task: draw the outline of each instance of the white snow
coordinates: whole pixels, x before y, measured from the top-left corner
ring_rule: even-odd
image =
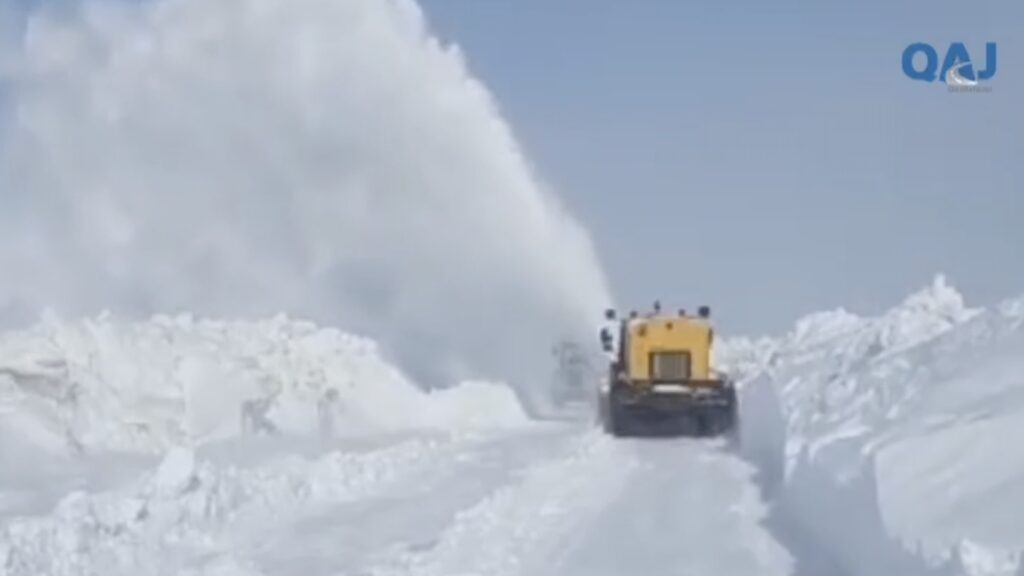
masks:
[[[455,427],[483,427],[487,428],[502,427],[516,427],[524,425],[527,419],[518,399],[513,390],[507,385],[499,382],[477,381],[464,381],[453,387],[431,391],[428,395],[429,402],[428,409],[429,420],[440,425]]]
[[[50,317],[31,329],[0,336],[0,497],[0,576],[103,574],[285,575],[357,573],[387,575],[479,574],[520,575],[668,574],[688,570],[726,575],[1017,576],[1024,539],[1016,510],[1024,508],[1024,461],[1011,445],[1024,429],[1024,297],[989,309],[972,308],[941,278],[877,318],[837,310],[811,315],[783,337],[730,340],[715,353],[741,379],[742,429],[739,456],[725,442],[693,440],[614,440],[584,423],[529,422],[509,386],[483,380],[425,393],[388,362],[371,340],[281,317],[258,321],[203,321],[184,316],[129,323],[109,316],[69,322]],[[248,399],[274,397],[269,417],[282,428],[280,436],[239,437],[239,410]],[[334,439],[316,438],[316,404],[331,387],[338,389],[343,425]]]
[[[43,306],[77,318],[107,309],[136,317],[183,311],[211,317],[266,317],[282,311],[365,334],[387,346],[416,380],[438,385],[464,379],[498,379],[528,388],[543,371],[555,337],[594,338],[599,316],[610,303],[609,291],[588,234],[534,171],[488,89],[471,73],[459,48],[438,37],[415,0],[154,0],[142,1],[81,0],[69,3],[34,2],[14,11],[0,10],[0,188],[5,192],[0,218],[0,325],[35,319]],[[25,12],[25,21],[7,25],[4,17]],[[550,333],[552,341],[532,341]]]
[[[88,478],[63,479],[37,471],[36,481],[58,495],[50,503],[0,514],[0,576],[99,574],[317,574],[346,573],[447,574],[460,571],[504,574],[582,572],[598,553],[611,563],[646,549],[673,564],[721,568],[724,574],[788,574],[791,559],[761,524],[768,510],[759,501],[753,468],[711,445],[684,441],[657,447],[617,442],[584,424],[527,422],[510,387],[481,380],[426,394],[382,358],[371,341],[281,317],[251,322],[158,317],[146,322],[125,322],[109,317],[67,323],[51,317],[31,330],[7,333],[0,340],[5,405],[23,420],[2,420],[17,429],[28,419],[79,448],[74,464],[99,460],[112,449],[161,456],[117,465],[119,476],[100,483]],[[648,534],[627,533],[657,511],[679,531],[699,536],[710,521],[734,548],[726,554],[696,557]],[[313,437],[314,405],[324,388],[339,388],[343,412],[357,424],[353,434],[326,441]],[[285,434],[278,437],[238,437],[238,406],[259,395],[277,395],[271,416]],[[681,476],[691,477],[674,513],[658,497],[674,491]],[[635,515],[613,539],[607,535],[624,509]],[[8,483],[0,482],[0,493],[18,498]]]
[[[94,574],[175,574],[190,570],[206,574],[205,563],[215,559],[218,571],[225,562],[235,563],[235,551],[243,548],[247,539],[258,537],[277,522],[283,522],[311,506],[315,508],[339,501],[364,499],[378,491],[387,491],[389,483],[416,475],[429,468],[436,459],[469,451],[456,439],[443,440],[413,440],[367,454],[334,452],[313,461],[290,456],[253,469],[196,462],[194,455],[186,450],[171,450],[156,471],[119,490],[92,494],[76,491],[62,499],[52,514],[43,517],[14,519],[0,529],[0,574],[7,576]]]
[[[584,423],[531,423],[520,401],[543,409],[549,345],[564,337],[592,338],[611,297],[588,236],[537,179],[486,89],[469,73],[460,51],[439,41],[412,0],[155,0],[143,3],[87,0],[65,10],[30,9],[24,27],[0,23],[5,104],[0,121],[0,186],[9,197],[0,216],[0,300],[0,320],[33,318],[41,306],[53,306],[77,319],[48,316],[36,326],[0,334],[0,576],[72,575],[483,574],[651,574],[907,576],[1024,574],[1024,453],[1012,444],[1024,431],[1024,297],[987,310],[972,308],[943,277],[876,318],[839,309],[810,314],[780,338],[733,338],[714,353],[742,383],[742,459],[717,442],[614,441]],[[375,337],[366,338],[273,314],[283,309]],[[141,315],[181,309],[213,318]],[[79,318],[115,304],[118,315]],[[251,428],[275,427],[277,435],[250,437]],[[318,436],[322,422],[333,422],[331,439]],[[452,387],[425,392],[425,381]]]
[[[340,400],[336,416],[340,434],[361,434],[399,429],[459,426],[515,425],[526,420],[519,403],[507,386],[478,382],[428,395],[382,357],[374,341],[282,317],[259,321],[212,321],[181,317],[157,317],[145,322],[127,322],[105,317],[68,323],[51,318],[29,330],[0,335],[0,387],[6,408],[0,415],[0,425],[18,419],[17,430],[29,434],[34,444],[56,447],[63,441],[78,450],[158,451],[177,444],[196,445],[238,436],[245,401],[268,399],[268,417],[282,433],[308,436],[317,434],[317,403],[328,389],[338,390]]]
[[[575,524],[569,538],[556,542],[543,567],[524,570],[524,574],[608,576],[628,574],[668,575],[679,574],[711,574],[736,576],[781,575],[794,573],[794,558],[766,525],[770,512],[754,480],[758,470],[739,459],[720,442],[626,440],[609,444],[607,471],[589,482],[599,484],[615,481],[619,492],[613,497],[604,496],[602,505],[586,513]]]
[[[781,505],[797,524],[850,573],[879,574],[897,562],[903,574],[952,557],[970,574],[1007,574],[1013,571],[1013,559],[1024,546],[1024,530],[1015,509],[1024,510],[1024,460],[1006,444],[1024,432],[1024,299],[1010,300],[990,310],[969,308],[960,294],[939,275],[931,285],[878,317],[860,317],[843,310],[815,314],[798,322],[792,332],[778,339],[741,340],[721,353],[745,377],[744,390],[759,411],[776,396],[781,414],[765,427],[754,414],[751,435],[763,434],[772,439],[752,437],[748,452],[773,472]]]

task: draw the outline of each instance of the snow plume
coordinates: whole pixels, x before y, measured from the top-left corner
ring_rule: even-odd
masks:
[[[422,383],[479,377],[535,382],[549,371],[549,346],[563,336],[593,339],[595,322],[611,299],[587,234],[537,179],[488,92],[468,71],[459,50],[434,37],[421,10],[410,0],[151,0],[84,0],[71,6],[61,2],[27,15],[15,38],[5,32],[0,129],[0,265],[7,273],[0,291],[0,315],[23,321],[48,305],[73,316],[107,309],[134,314],[194,312],[202,314],[264,316],[284,311],[365,334],[385,344]]]

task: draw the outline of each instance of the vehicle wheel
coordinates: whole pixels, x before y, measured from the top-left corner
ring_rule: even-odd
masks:
[[[630,432],[628,426],[627,416],[622,408],[615,399],[615,394],[609,395],[608,417],[609,425],[609,431],[613,436],[620,437],[626,436]]]

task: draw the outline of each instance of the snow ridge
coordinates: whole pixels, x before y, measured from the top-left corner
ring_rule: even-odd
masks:
[[[159,467],[131,485],[102,493],[73,492],[49,516],[11,519],[0,534],[0,575],[75,574],[74,562],[101,573],[238,575],[259,573],[243,553],[248,523],[266,526],[302,507],[364,496],[394,478],[413,478],[433,460],[472,458],[464,442],[432,441],[421,432],[521,425],[525,419],[507,386],[478,382],[425,394],[383,359],[372,341],[280,317],[259,321],[209,321],[182,316],[129,324],[106,317],[67,323],[51,317],[31,330],[0,336],[0,422],[48,441],[68,437],[86,452],[110,449],[166,453]],[[1024,530],[1005,511],[1023,504],[1024,459],[993,440],[1024,435],[1024,297],[985,310],[970,307],[942,277],[875,318],[838,310],[809,315],[781,338],[730,340],[718,353],[742,380],[742,452],[757,468],[762,491],[772,505],[764,512],[798,562],[817,554],[849,576],[1011,576],[1023,570]],[[636,480],[675,483],[677,473],[670,465],[654,480],[636,465],[641,452],[654,467],[680,456],[682,466],[695,465],[666,445],[617,443],[594,431],[579,437],[576,451],[567,460],[539,461],[521,479],[464,510],[429,548],[405,551],[379,567],[384,572],[435,574],[481,565],[503,575],[528,572],[549,556],[542,536],[572,532],[570,517],[596,513],[632,469]],[[366,435],[405,429],[414,440],[370,453],[333,453],[308,460],[294,456],[244,470],[198,458],[191,448],[238,435],[238,406],[253,398],[273,398],[271,415],[286,434],[309,434],[323,391],[338,388],[352,428]],[[725,469],[739,464],[723,453]],[[166,560],[153,569],[154,556]]]
[[[744,421],[751,444],[745,451],[758,461],[780,505],[808,533],[825,540],[821,543],[850,574],[929,572],[1009,575],[992,557],[1011,555],[1024,547],[1024,532],[1000,527],[999,513],[992,509],[986,519],[968,520],[959,510],[979,510],[986,502],[969,501],[957,485],[978,486],[979,494],[995,492],[1011,478],[1024,479],[1024,461],[979,457],[989,451],[981,433],[1018,436],[1024,414],[1024,389],[1024,298],[1009,300],[989,310],[971,308],[941,274],[928,286],[877,317],[860,317],[842,309],[813,314],[797,322],[792,332],[777,339],[727,341],[722,355],[742,377],[744,393],[755,405],[755,414]],[[971,530],[1014,548],[1001,551],[970,543]],[[1020,498],[1002,489],[1002,505]],[[971,464],[958,465],[965,449],[973,455]],[[763,412],[776,401],[779,415],[773,418]],[[926,520],[918,518],[921,510],[942,510]],[[985,424],[977,423],[979,406],[986,406]],[[945,533],[928,527],[947,523]],[[921,440],[943,435],[945,442]],[[875,564],[864,561],[869,553]]]
[[[383,430],[471,425],[513,425],[526,420],[512,390],[498,383],[477,382],[428,395],[383,357],[374,341],[281,316],[252,321],[197,320],[189,316],[158,316],[146,322],[123,322],[107,316],[67,323],[52,316],[31,329],[0,335],[0,394],[13,412],[30,415],[39,429],[32,441],[49,447],[65,443],[78,450],[105,450],[157,452],[178,444],[197,445],[238,436],[242,431],[241,413],[246,402],[266,402],[268,418],[282,433],[308,435],[317,432],[317,404],[329,389],[338,391],[338,419],[343,430],[364,433]]]
[[[465,440],[455,437],[440,439],[417,439],[366,454],[334,452],[313,460],[291,457],[256,468],[225,467],[198,460],[190,449],[171,449],[158,468],[127,488],[94,494],[77,491],[65,497],[48,517],[14,519],[0,530],[0,576],[101,574],[217,574],[229,568],[234,572],[249,574],[246,564],[232,553],[253,536],[246,526],[267,526],[308,506],[322,506],[345,500],[358,500],[373,492],[386,490],[390,481],[411,476],[445,455],[451,456],[466,449]]]
[[[860,372],[885,363],[887,359],[928,342],[982,314],[981,310],[967,307],[961,294],[949,284],[943,275],[938,275],[928,287],[909,296],[901,303],[877,317],[862,317],[843,309],[815,313],[798,320],[792,331],[780,338],[726,340],[723,344],[722,358],[726,365],[743,380],[751,380],[764,373],[781,386],[780,395],[791,418],[789,431],[794,442],[806,436],[819,436],[824,429],[834,430],[838,421],[868,426],[877,425],[879,420],[895,414],[901,403],[908,400],[914,390],[902,389],[900,380],[886,373],[876,380],[867,383],[860,379]]]

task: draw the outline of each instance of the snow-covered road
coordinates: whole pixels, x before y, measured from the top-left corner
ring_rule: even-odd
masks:
[[[663,574],[771,575],[792,573],[789,555],[760,524],[765,512],[752,477],[753,469],[714,441],[676,440],[616,440],[590,428],[567,424],[540,424],[498,433],[461,433],[429,440],[407,439],[373,449],[334,447],[328,452],[299,459],[279,453],[257,459],[253,446],[240,466],[237,451],[211,451],[186,464],[167,462],[141,485],[121,486],[113,491],[76,496],[61,503],[54,515],[9,520],[0,539],[0,574],[154,574],[369,575],[536,574],[540,575]]]
[[[791,573],[792,563],[789,555],[761,524],[766,512],[753,479],[754,470],[728,451],[722,443],[688,440],[645,440],[623,440],[615,448],[630,466],[622,469],[617,491],[598,505],[595,515],[566,537],[564,550],[544,574],[555,575],[568,574],[593,576],[643,574],[652,576],[686,574],[743,575],[778,575]]]
[[[359,338],[280,321],[234,323],[159,319],[137,325],[105,321],[45,325],[0,336],[0,576],[155,575],[591,576],[676,574],[834,576],[1021,576],[1021,533],[1014,512],[1024,460],[995,440],[1019,437],[1022,408],[1021,345],[1024,328],[1024,298],[987,311],[966,309],[959,295],[940,281],[878,318],[860,318],[841,311],[813,315],[779,340],[733,340],[720,352],[742,380],[740,454],[722,440],[616,439],[602,433],[590,418],[544,422],[528,419],[506,386],[478,381],[431,393],[418,388]],[[268,415],[280,428],[277,436],[251,436],[238,423],[239,409],[264,396],[274,399]],[[320,402],[331,389],[339,391],[342,404],[336,439],[326,442],[316,434]]]
[[[310,574],[361,574],[410,554],[417,555],[438,546],[446,528],[455,523],[460,512],[472,508],[500,488],[515,483],[528,465],[564,458],[573,445],[564,433],[542,430],[463,442],[459,451],[451,451],[363,499],[336,502],[310,509],[290,522],[267,531],[257,530],[251,550],[251,557],[265,575]]]
[[[404,574],[577,575],[671,574],[762,575],[790,574],[790,557],[760,525],[764,511],[752,479],[753,470],[717,443],[688,440],[614,440],[591,430],[561,426],[518,432],[474,442],[456,454],[440,459],[367,498],[314,508],[281,525],[259,530],[247,554],[259,573],[269,575]]]

